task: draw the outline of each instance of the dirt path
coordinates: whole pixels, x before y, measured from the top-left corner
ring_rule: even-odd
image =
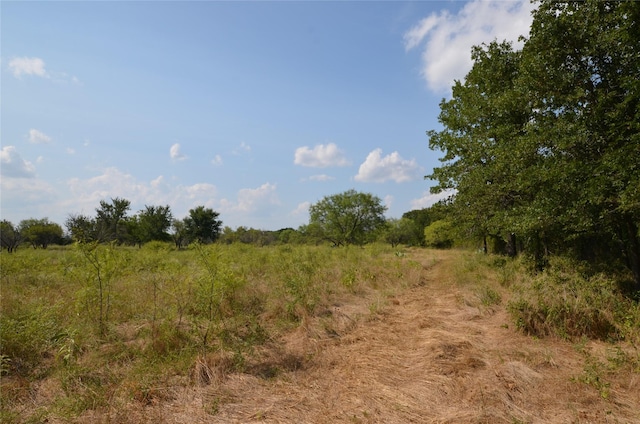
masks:
[[[259,374],[230,374],[203,387],[187,389],[177,394],[169,404],[146,408],[139,421],[199,423],[473,423],[590,423],[611,422],[640,423],[640,375],[630,376],[623,385],[611,384],[607,400],[594,387],[578,380],[585,369],[584,356],[570,343],[550,339],[538,340],[516,333],[502,305],[491,310],[481,307],[475,294],[469,289],[449,283],[451,253],[441,252],[433,267],[425,260],[423,283],[398,295],[375,315],[350,326],[346,325],[332,337],[321,335],[311,323],[289,338],[273,360],[290,369],[271,378]],[[332,314],[334,319],[342,313],[347,324],[355,310],[346,305],[336,307]]]

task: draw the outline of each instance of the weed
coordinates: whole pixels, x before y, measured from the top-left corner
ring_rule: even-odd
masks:
[[[610,383],[604,380],[603,376],[605,365],[598,361],[598,360],[587,354],[584,367],[583,372],[577,379],[579,381],[595,388],[603,399],[608,399],[610,396]]]
[[[88,410],[112,407],[114,402],[136,400],[146,404],[169,396],[171,384],[188,384],[196,369],[208,370],[198,363],[198,358],[209,358],[216,352],[225,352],[221,363],[206,359],[209,368],[224,372],[253,371],[266,378],[299,366],[300,359],[255,368],[256,348],[279,336],[282,331],[300,325],[347,293],[351,295],[376,290],[370,310],[373,314],[386,304],[386,295],[399,287],[416,284],[423,268],[407,256],[396,256],[393,249],[383,245],[334,249],[323,246],[280,246],[260,248],[243,244],[195,246],[179,251],[160,243],[152,243],[139,249],[113,245],[76,245],[54,250],[24,249],[3,258],[0,276],[2,288],[0,324],[0,375],[17,382],[13,388],[4,385],[0,422],[25,422],[25,417],[12,411],[31,397],[32,386],[46,376],[61,386],[61,394],[42,410],[70,422]],[[167,382],[165,376],[176,378],[181,383]]]
[[[353,290],[355,284],[357,279],[357,269],[348,269],[344,271],[341,280],[343,285],[350,290]]]
[[[500,293],[490,287],[486,286],[482,286],[477,290],[477,294],[482,304],[487,307],[491,306],[498,305],[502,302],[502,297]]]
[[[537,276],[533,276],[519,287],[517,297],[509,303],[508,308],[518,327],[526,333],[539,336],[554,334],[569,339],[585,336],[603,340],[613,340],[626,339],[630,341],[637,340],[640,336],[640,305],[623,296],[619,291],[615,281],[600,275],[585,277],[571,270],[570,265],[560,262],[559,265]]]

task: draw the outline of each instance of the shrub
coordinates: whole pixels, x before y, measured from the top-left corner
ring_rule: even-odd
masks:
[[[621,293],[615,280],[604,275],[586,276],[576,271],[580,268],[570,260],[554,258],[548,270],[532,278],[518,287],[519,296],[509,303],[508,308],[511,315],[520,329],[529,334],[537,336],[555,335],[571,339],[585,336],[591,338],[605,340],[638,338],[640,326],[640,305],[625,296]]]
[[[439,220],[430,224],[424,231],[425,242],[426,246],[436,248],[449,248],[453,246],[455,238],[455,229],[452,222],[445,220]]]

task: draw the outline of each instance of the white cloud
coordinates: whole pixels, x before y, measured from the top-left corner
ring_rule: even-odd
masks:
[[[222,157],[218,154],[217,153],[213,159],[212,159],[211,163],[215,166],[221,166],[223,163]]]
[[[30,58],[28,57],[20,57],[11,59],[8,66],[15,77],[19,78],[23,75],[33,75],[45,78],[50,77],[45,69],[45,64],[43,60],[39,58],[35,57]]]
[[[320,144],[311,149],[307,145],[296,149],[294,157],[294,164],[309,167],[314,167],[321,168],[335,166],[346,166],[351,163],[344,157],[344,153],[339,149],[335,143],[330,143],[326,145]]]
[[[176,143],[171,146],[170,151],[170,155],[171,159],[175,161],[179,161],[183,160],[187,158],[188,157],[181,152],[181,147],[179,143]]]
[[[293,216],[298,216],[305,215],[309,213],[309,209],[311,205],[310,201],[306,201],[297,205],[297,207],[289,214]]]
[[[251,146],[250,146],[246,143],[243,141],[238,148],[235,149],[231,152],[235,155],[239,155],[245,153],[250,153],[251,151]]]
[[[35,144],[46,144],[51,142],[52,141],[51,137],[48,136],[42,132],[38,130],[34,129],[30,129],[28,139],[30,143]]]
[[[198,183],[190,186],[182,187],[180,188],[184,191],[186,195],[185,197],[191,200],[195,200],[203,198],[207,198],[207,203],[217,194],[217,190],[215,186],[211,184],[207,183]]]
[[[86,179],[74,178],[66,182],[74,198],[66,203],[65,210],[69,212],[74,210],[91,211],[98,205],[100,200],[118,197],[125,198],[131,202],[133,212],[144,205],[169,205],[176,217],[186,216],[188,209],[201,205],[208,207],[214,207],[214,200],[218,193],[216,186],[206,183],[199,183],[187,186],[168,184],[162,175],[148,182],[138,180],[130,174],[125,173],[114,167],[104,169],[102,174]]]
[[[158,188],[164,182],[164,178],[161,174],[161,176],[159,176],[155,179],[150,182],[151,187],[154,188]]]
[[[419,23],[404,34],[405,48],[407,51],[419,45],[426,35],[437,25],[440,18],[448,17],[448,11],[443,11],[440,16],[434,13],[426,18],[422,19]]]
[[[394,196],[390,195],[386,195],[383,200],[384,204],[387,208],[387,210],[391,209],[394,200]]]
[[[20,204],[24,207],[28,204],[29,207],[21,213],[20,219],[23,219],[36,212],[31,206],[35,204],[45,204],[43,215],[51,212],[51,201],[55,196],[55,191],[51,185],[45,181],[37,178],[8,178],[4,176],[0,180],[0,188],[5,206],[2,208],[5,209],[9,203]]]
[[[269,204],[280,204],[276,192],[276,185],[274,184],[266,183],[255,189],[241,189],[238,193],[238,202],[235,208],[240,211],[247,212],[256,210],[258,206]]]
[[[72,155],[74,155],[76,153],[75,149],[71,148],[72,147],[67,147],[66,150],[67,154]]]
[[[531,12],[534,7],[529,1],[496,1],[474,0],[467,3],[455,16],[446,11],[429,15],[404,34],[405,48],[410,50],[424,44],[422,56],[422,75],[431,90],[441,93],[450,89],[455,80],[462,80],[471,68],[471,46],[487,43],[496,39],[500,42],[506,40],[513,42],[515,47],[519,47],[518,36],[523,35],[527,36],[532,21]]]
[[[227,199],[222,199],[220,203],[223,212],[231,212],[235,213],[239,212],[246,213],[253,212],[268,205],[276,205],[280,203],[276,193],[276,184],[266,183],[255,189],[246,188],[239,190],[237,196],[237,201],[231,201]]]
[[[424,192],[422,198],[411,200],[411,206],[412,210],[427,208],[442,200],[446,199],[451,196],[455,195],[456,191],[452,190],[447,190],[436,194],[432,194],[428,191]]]
[[[35,168],[32,163],[23,159],[22,158],[14,146],[4,146],[0,152],[0,173],[3,177],[16,178],[35,178]]]
[[[320,182],[324,181],[328,181],[335,180],[335,177],[330,176],[325,174],[320,174],[318,175],[314,175],[309,177],[309,180],[316,181],[320,181]]]
[[[382,158],[382,150],[378,148],[369,153],[365,161],[360,165],[358,174],[353,178],[357,181],[364,182],[383,182],[391,180],[399,183],[413,180],[417,178],[421,169],[414,159],[406,160],[401,157],[397,151]]]

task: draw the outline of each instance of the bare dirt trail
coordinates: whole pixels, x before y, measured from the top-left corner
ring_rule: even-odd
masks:
[[[450,267],[454,254],[440,251],[434,266],[433,257],[415,258],[424,262],[422,285],[408,289],[394,297],[377,313],[350,326],[346,325],[332,337],[321,336],[311,322],[286,340],[281,351],[277,352],[281,366],[289,363],[290,369],[271,378],[255,374],[229,374],[203,387],[184,389],[166,404],[147,407],[138,417],[140,422],[229,423],[545,423],[594,423],[607,422],[640,423],[640,375],[630,376],[624,386],[611,384],[609,397],[605,400],[595,388],[578,380],[585,367],[584,358],[571,343],[553,339],[537,340],[518,333],[510,322],[502,304],[491,310],[483,308],[473,291],[450,283]],[[356,307],[344,305],[334,311],[333,316],[355,314]]]

